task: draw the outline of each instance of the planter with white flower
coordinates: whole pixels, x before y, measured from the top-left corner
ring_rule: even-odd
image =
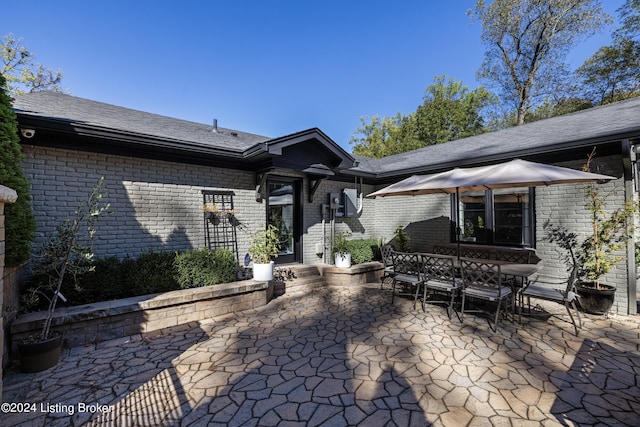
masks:
[[[264,230],[259,230],[252,234],[252,238],[249,249],[249,254],[253,262],[253,279],[259,281],[272,281],[274,274],[274,259],[277,258],[280,248],[280,242],[276,227],[270,225]]]
[[[342,232],[335,235],[332,246],[332,252],[334,255],[334,263],[336,267],[341,268],[351,268],[351,253],[350,253],[348,237],[351,235],[347,232]]]

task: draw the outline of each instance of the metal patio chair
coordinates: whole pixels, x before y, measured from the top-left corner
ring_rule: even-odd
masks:
[[[451,319],[451,314],[454,309],[455,300],[462,288],[462,280],[456,277],[456,270],[453,256],[433,254],[422,254],[423,282],[422,280],[423,292],[422,307],[425,311],[425,302],[446,304],[448,318]],[[427,300],[427,295],[430,291],[433,294],[446,294],[449,298],[445,300]],[[460,316],[456,310],[457,319],[461,320]]]
[[[575,334],[577,337],[582,326],[582,320],[576,305],[576,298],[577,298],[575,286],[577,279],[577,268],[573,267],[569,277],[565,282],[538,279],[530,282],[526,285],[520,293],[521,303],[521,309],[522,311],[524,297],[527,299],[528,313],[531,316],[531,297],[564,305],[575,330]],[[571,309],[575,310],[576,318],[572,314]]]
[[[381,245],[381,254],[382,260],[384,267],[383,273],[380,279],[381,283],[380,289],[383,289],[383,286],[386,280],[392,279],[394,274],[393,259],[393,255],[394,251],[393,246],[389,244]]]
[[[503,303],[507,301],[511,301],[513,310],[515,309],[515,298],[513,298],[513,292],[511,287],[503,285],[500,265],[490,262],[465,258],[461,258],[461,269],[463,282],[462,299],[461,320],[464,316],[466,299],[471,298],[498,304],[497,305],[493,322],[488,321],[492,331],[496,332],[498,322]],[[490,314],[493,313],[487,308],[486,310],[476,309],[466,311],[482,312]]]
[[[422,260],[420,254],[416,253],[410,253],[396,252],[394,251],[392,255],[394,272],[392,286],[392,302],[393,304],[396,292],[396,286],[398,283],[411,288],[415,287],[414,308],[415,309],[417,301],[419,288],[423,279],[422,266]],[[413,295],[413,291],[409,293]]]

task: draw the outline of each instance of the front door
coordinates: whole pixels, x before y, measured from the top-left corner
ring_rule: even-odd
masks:
[[[273,225],[277,228],[280,238],[280,252],[278,258],[275,260],[276,264],[280,264],[296,262],[300,262],[300,221],[299,217],[300,207],[300,180],[281,178],[272,178],[268,180],[267,217],[267,225]]]

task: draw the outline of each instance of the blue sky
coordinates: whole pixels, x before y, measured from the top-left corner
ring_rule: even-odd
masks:
[[[202,123],[211,123],[216,117],[219,126],[275,137],[317,126],[349,152],[349,138],[359,125],[361,116],[407,114],[413,112],[422,101],[425,88],[433,83],[434,76],[446,74],[472,88],[478,86],[475,75],[483,59],[484,49],[480,39],[481,26],[465,14],[475,1],[381,1],[333,0],[311,1],[203,1],[119,1],[55,1],[10,0],[4,4],[0,20],[0,36],[10,33],[23,38],[23,43],[44,66],[63,70],[63,87],[75,96]],[[568,57],[571,66],[578,66],[597,49],[610,41],[610,29],[577,46]],[[623,0],[603,0],[604,7],[614,17]]]

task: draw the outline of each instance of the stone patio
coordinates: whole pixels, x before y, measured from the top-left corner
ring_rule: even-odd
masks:
[[[328,286],[310,293],[287,294],[262,307],[157,332],[64,350],[63,359],[56,367],[38,374],[22,374],[12,368],[4,377],[3,402],[27,402],[35,411],[28,413],[0,413],[0,426],[134,425],[173,426],[353,426],[469,426],[640,425],[640,316],[588,317],[579,338],[574,336],[560,306],[543,304],[548,311],[559,314],[544,321],[525,318],[523,326],[503,322],[494,335],[484,318],[466,315],[461,324],[454,316],[449,322],[444,308],[427,304],[427,313],[407,299],[397,297],[391,306],[389,292],[373,284],[361,286]]]

